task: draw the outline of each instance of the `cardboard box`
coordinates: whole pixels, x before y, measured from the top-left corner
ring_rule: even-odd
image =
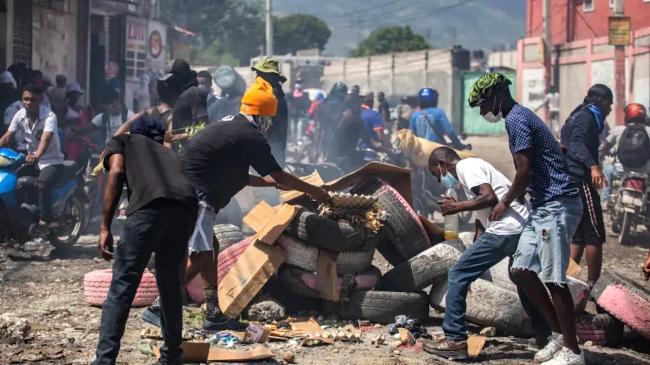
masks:
[[[244,222],[256,231],[256,239],[267,244],[272,245],[284,231],[287,226],[293,219],[300,209],[292,205],[284,204],[277,208],[272,207],[263,201],[258,204],[251,212],[244,217]]]
[[[228,316],[233,318],[239,315],[256,295],[285,260],[285,256],[282,249],[278,246],[270,246],[257,240],[256,242],[250,245],[229,271],[219,284],[218,289],[219,304],[222,312]]]
[[[275,357],[269,348],[261,346],[256,347],[249,350],[242,351],[238,350],[224,350],[219,348],[213,347],[208,343],[188,342],[183,342],[181,345],[183,351],[182,358],[182,362],[203,363],[210,361],[222,361],[226,362],[241,361],[250,361],[266,359]],[[157,358],[160,359],[160,347],[154,344],[152,350]]]
[[[317,267],[317,289],[321,298],[325,300],[338,302],[340,298],[339,292],[336,262],[338,254],[338,252],[333,252],[319,249]]]

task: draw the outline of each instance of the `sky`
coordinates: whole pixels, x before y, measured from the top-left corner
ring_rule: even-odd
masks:
[[[495,48],[513,48],[519,38],[523,37],[525,30],[526,0],[273,0],[273,11],[275,15],[286,15],[296,13],[311,14],[324,20],[333,31],[324,53],[331,56],[345,56],[373,31],[381,27],[394,25],[409,26],[416,32],[424,36],[432,47],[448,47],[454,43],[462,45],[466,48],[490,51]]]

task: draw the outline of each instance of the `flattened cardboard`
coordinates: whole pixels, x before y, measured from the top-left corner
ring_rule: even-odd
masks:
[[[468,350],[468,355],[471,357],[477,357],[480,353],[484,346],[485,346],[486,338],[485,336],[477,336],[473,335],[468,338],[467,342]]]
[[[293,322],[290,323],[292,331],[303,331],[309,333],[319,333],[323,331],[317,321],[313,318],[311,318],[307,321]]]
[[[293,205],[283,204],[279,208],[269,206],[266,202],[262,201],[244,218],[244,222],[257,232],[256,239],[272,246],[298,212],[299,208]]]
[[[227,350],[211,347],[209,343],[183,342],[181,345],[183,351],[182,358],[182,362],[193,362],[198,363],[212,361],[223,362],[242,361],[249,361],[260,360],[275,357],[269,348],[261,346],[256,347],[250,350],[243,351],[235,350]],[[160,360],[160,348],[156,345],[152,345],[152,349],[156,357]]]
[[[219,284],[218,289],[219,304],[222,312],[228,316],[233,318],[239,315],[266,283],[269,279],[278,269],[285,260],[285,256],[282,249],[278,246],[270,246],[257,240],[246,249]]]
[[[277,213],[276,209],[272,207],[265,201],[260,201],[242,220],[256,232],[260,232],[267,225],[270,220],[270,217],[272,217]]]
[[[300,178],[303,181],[308,183],[319,187],[324,185],[324,181],[318,172],[319,171],[314,171],[314,173]],[[294,191],[285,191],[280,194],[281,200],[284,202],[288,202],[305,194],[303,192],[292,190]]]
[[[372,161],[355,171],[340,178],[328,182],[323,186],[332,191],[339,191],[351,187],[369,177],[376,177],[383,180],[397,190],[408,203],[412,205],[412,194],[410,177],[411,169],[398,167],[399,166]],[[284,202],[289,202],[305,194],[299,193],[288,200]]]
[[[359,169],[351,173],[340,178],[327,183],[326,185],[330,190],[337,191],[353,186],[362,181],[370,177],[377,177],[384,181],[397,190],[404,199],[411,205],[413,201],[412,195],[410,175],[412,170],[407,168],[403,168],[393,165],[373,161],[368,163]]]
[[[336,262],[338,253],[324,250],[319,250],[317,268],[317,288],[320,298],[331,301],[338,302],[340,298],[339,292]]]
[[[576,263],[573,259],[569,258],[569,264],[565,275],[570,276],[576,278],[578,274],[582,271],[582,267]]]

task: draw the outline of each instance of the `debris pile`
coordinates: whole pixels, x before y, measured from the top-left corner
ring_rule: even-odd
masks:
[[[13,313],[5,313],[0,316],[0,342],[10,344],[20,344],[29,341],[31,338],[30,332],[31,328],[30,323],[25,319]]]

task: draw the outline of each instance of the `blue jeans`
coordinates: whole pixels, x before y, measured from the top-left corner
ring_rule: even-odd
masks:
[[[467,293],[471,283],[481,276],[487,270],[515,252],[521,235],[500,235],[485,233],[467,249],[448,273],[448,286],[444,319],[442,327],[447,339],[454,341],[463,341],[467,339],[465,323],[466,299]],[[536,338],[545,338],[549,336],[551,331],[543,316],[535,309],[522,292],[518,289],[519,296],[525,311],[531,319]]]
[[[569,245],[581,220],[583,212],[583,205],[580,197],[561,197],[534,208],[525,225],[518,244],[517,250],[513,257],[513,264],[511,269],[521,269],[533,271],[538,274],[540,280],[544,283],[552,283],[558,285],[566,285],[566,276],[570,255]]]
[[[99,340],[93,365],[114,365],[120,348],[120,341],[123,335],[131,306],[144,270],[151,256],[155,251],[156,280],[160,296],[162,317],[161,322],[164,344],[161,350],[161,361],[180,363],[181,352],[182,320],[181,275],[184,270],[182,264],[187,248],[187,243],[193,229],[196,218],[196,206],[188,206],[171,200],[157,199],[134,212],[127,217],[121,240],[115,249],[112,280],[107,298],[102,307],[101,323]]]

